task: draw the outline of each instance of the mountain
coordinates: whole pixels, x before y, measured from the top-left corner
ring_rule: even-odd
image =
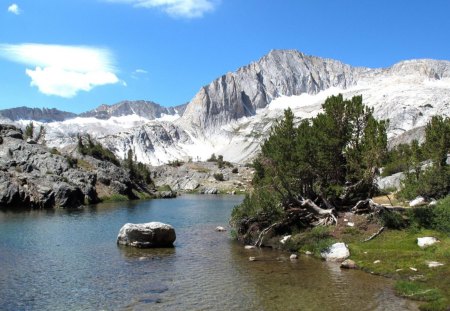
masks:
[[[222,76],[202,87],[188,104],[172,108],[164,108],[152,102],[140,101],[126,101],[110,106],[103,106],[72,119],[46,124],[46,143],[59,147],[75,143],[77,132],[89,133],[122,158],[131,148],[139,161],[156,165],[177,159],[206,159],[213,153],[222,154],[227,161],[246,162],[253,158],[259,150],[261,142],[266,138],[273,123],[283,115],[283,110],[290,106],[298,120],[313,117],[321,111],[321,106],[327,97],[341,93],[347,98],[362,94],[364,104],[374,108],[374,115],[380,119],[389,119],[388,137],[391,144],[423,139],[423,128],[434,115],[450,116],[450,61],[424,59],[403,61],[387,68],[376,68],[354,67],[335,60],[306,55],[294,50],[274,50],[259,60]]]
[[[48,122],[63,121],[72,118],[76,116],[76,114],[69,112],[61,111],[57,109],[53,108],[52,109],[44,108],[43,109],[37,108],[19,107],[15,108],[0,110],[0,117],[8,119],[12,121],[25,120],[30,120],[43,122],[48,123]]]
[[[230,72],[215,80],[208,85],[201,88],[194,98],[187,106],[184,116],[187,125],[196,128],[203,128],[216,129],[228,122],[255,115],[257,109],[264,108],[274,99],[281,96],[290,96],[304,94],[316,94],[331,87],[337,87],[345,89],[355,84],[359,76],[370,69],[365,68],[355,68],[335,60],[321,58],[307,55],[295,50],[273,50],[258,61],[239,69],[235,72]]]
[[[164,115],[171,116],[178,115],[182,115],[185,109],[185,105],[181,105],[176,107],[163,107],[153,102],[140,100],[141,101],[123,101],[113,105],[102,105],[93,110],[83,113],[78,116],[83,117],[94,117],[98,119],[108,119],[112,117],[118,117],[130,115],[135,115],[151,120],[163,117]]]

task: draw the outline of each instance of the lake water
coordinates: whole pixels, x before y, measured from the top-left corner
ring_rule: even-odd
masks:
[[[302,255],[298,261],[290,262],[288,254],[270,250],[245,250],[242,246],[231,240],[229,232],[221,233],[213,231],[217,225],[226,226],[232,207],[242,201],[242,196],[204,196],[186,195],[175,199],[101,204],[78,211],[56,210],[52,211],[10,212],[0,212],[0,310],[416,310],[414,303],[393,296],[391,280],[356,271],[343,271],[338,266]],[[143,250],[116,246],[116,239],[119,229],[127,222],[137,223],[159,221],[171,224],[175,227],[177,235],[176,248]],[[264,260],[253,262],[248,260],[248,256],[256,256]]]

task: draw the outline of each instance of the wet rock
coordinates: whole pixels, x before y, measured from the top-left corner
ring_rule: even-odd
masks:
[[[256,249],[256,246],[252,245],[245,245],[244,248],[248,250],[252,249]]]
[[[117,244],[142,248],[172,247],[176,237],[175,229],[170,225],[159,222],[151,222],[149,223],[138,224],[126,223],[120,230],[117,239]]]
[[[424,248],[432,245],[438,242],[438,239],[434,237],[420,237],[422,238],[417,238],[417,243],[419,247]]]
[[[345,243],[336,243],[332,245],[328,248],[328,249],[322,252],[321,253],[321,257],[325,259],[327,261],[342,261],[349,257],[350,253],[348,248]]]
[[[281,240],[280,238],[280,243],[283,244],[285,244],[291,237],[291,235],[288,235],[284,236]]]
[[[356,263],[352,260],[351,259],[347,259],[342,262],[340,267],[346,269],[356,269],[357,267]]]
[[[291,254],[290,256],[290,260],[297,260],[298,259],[298,255],[296,254]]]
[[[224,232],[227,230],[225,228],[221,226],[217,226],[215,229],[216,232]]]
[[[201,194],[218,194],[219,192],[217,188],[211,187],[213,188],[205,188],[200,191]]]
[[[249,257],[249,261],[255,261],[258,259],[255,257]]]

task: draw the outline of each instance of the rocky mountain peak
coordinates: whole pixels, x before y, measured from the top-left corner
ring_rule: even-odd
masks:
[[[137,100],[139,101],[129,101],[125,100],[113,105],[108,105],[104,104],[100,106],[93,110],[80,114],[80,116],[85,117],[94,117],[100,119],[108,119],[112,117],[117,117],[131,115],[135,114],[141,117],[149,119],[153,119],[160,118],[163,114],[168,115],[175,115],[177,112],[175,108],[171,107],[163,107],[158,104],[151,101]]]
[[[183,118],[184,123],[193,128],[212,130],[220,128],[220,126],[242,117],[255,115],[257,109],[266,107],[273,99],[282,96],[299,95],[303,93],[314,94],[331,87],[339,87],[345,89],[355,84],[360,73],[368,70],[364,68],[355,68],[338,61],[318,57],[308,56],[298,51],[292,50],[273,50],[258,61],[242,67],[235,72],[228,73],[215,80],[208,85],[201,88],[192,101],[188,104]]]
[[[417,75],[427,77],[427,78],[439,80],[445,78],[450,78],[450,61],[435,60],[429,59],[417,59],[413,60],[409,60],[400,62],[394,65],[390,68],[390,72],[395,74],[404,76],[413,75]]]
[[[76,114],[69,112],[62,111],[54,108],[50,109],[48,108],[36,108],[20,107],[15,108],[0,110],[0,116],[4,118],[8,119],[12,121],[25,120],[31,120],[35,121],[46,122],[63,121],[67,119],[74,118]]]

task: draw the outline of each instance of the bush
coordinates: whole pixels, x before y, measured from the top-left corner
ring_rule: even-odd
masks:
[[[390,229],[401,229],[406,227],[407,226],[407,222],[400,213],[393,211],[384,210],[380,215],[380,218],[382,222],[383,226],[384,226]]]
[[[335,241],[331,235],[332,229],[329,227],[321,226],[317,226],[305,231],[301,233],[295,235],[287,241],[286,245],[289,250],[294,251],[309,251],[313,253],[316,257],[320,257],[320,253],[324,250],[330,247]]]
[[[418,208],[413,208],[408,210],[408,215],[410,219],[411,224],[415,224],[416,225],[420,228],[425,228],[429,229],[432,228],[434,220],[434,211],[432,208],[426,207],[416,207]]]
[[[220,181],[224,181],[224,177],[222,173],[214,173],[213,176],[215,179],[215,180]]]
[[[184,162],[177,159],[178,160],[170,161],[169,160],[168,165],[172,167],[179,167],[183,165],[184,163]]]
[[[449,196],[444,199],[438,202],[437,206],[433,209],[433,227],[434,229],[448,233],[450,233],[450,196]]]
[[[215,154],[213,153],[209,159],[207,159],[207,162],[217,162],[217,158]]]
[[[239,173],[238,172],[238,168],[236,167],[235,167],[232,169],[232,173],[235,174]]]

